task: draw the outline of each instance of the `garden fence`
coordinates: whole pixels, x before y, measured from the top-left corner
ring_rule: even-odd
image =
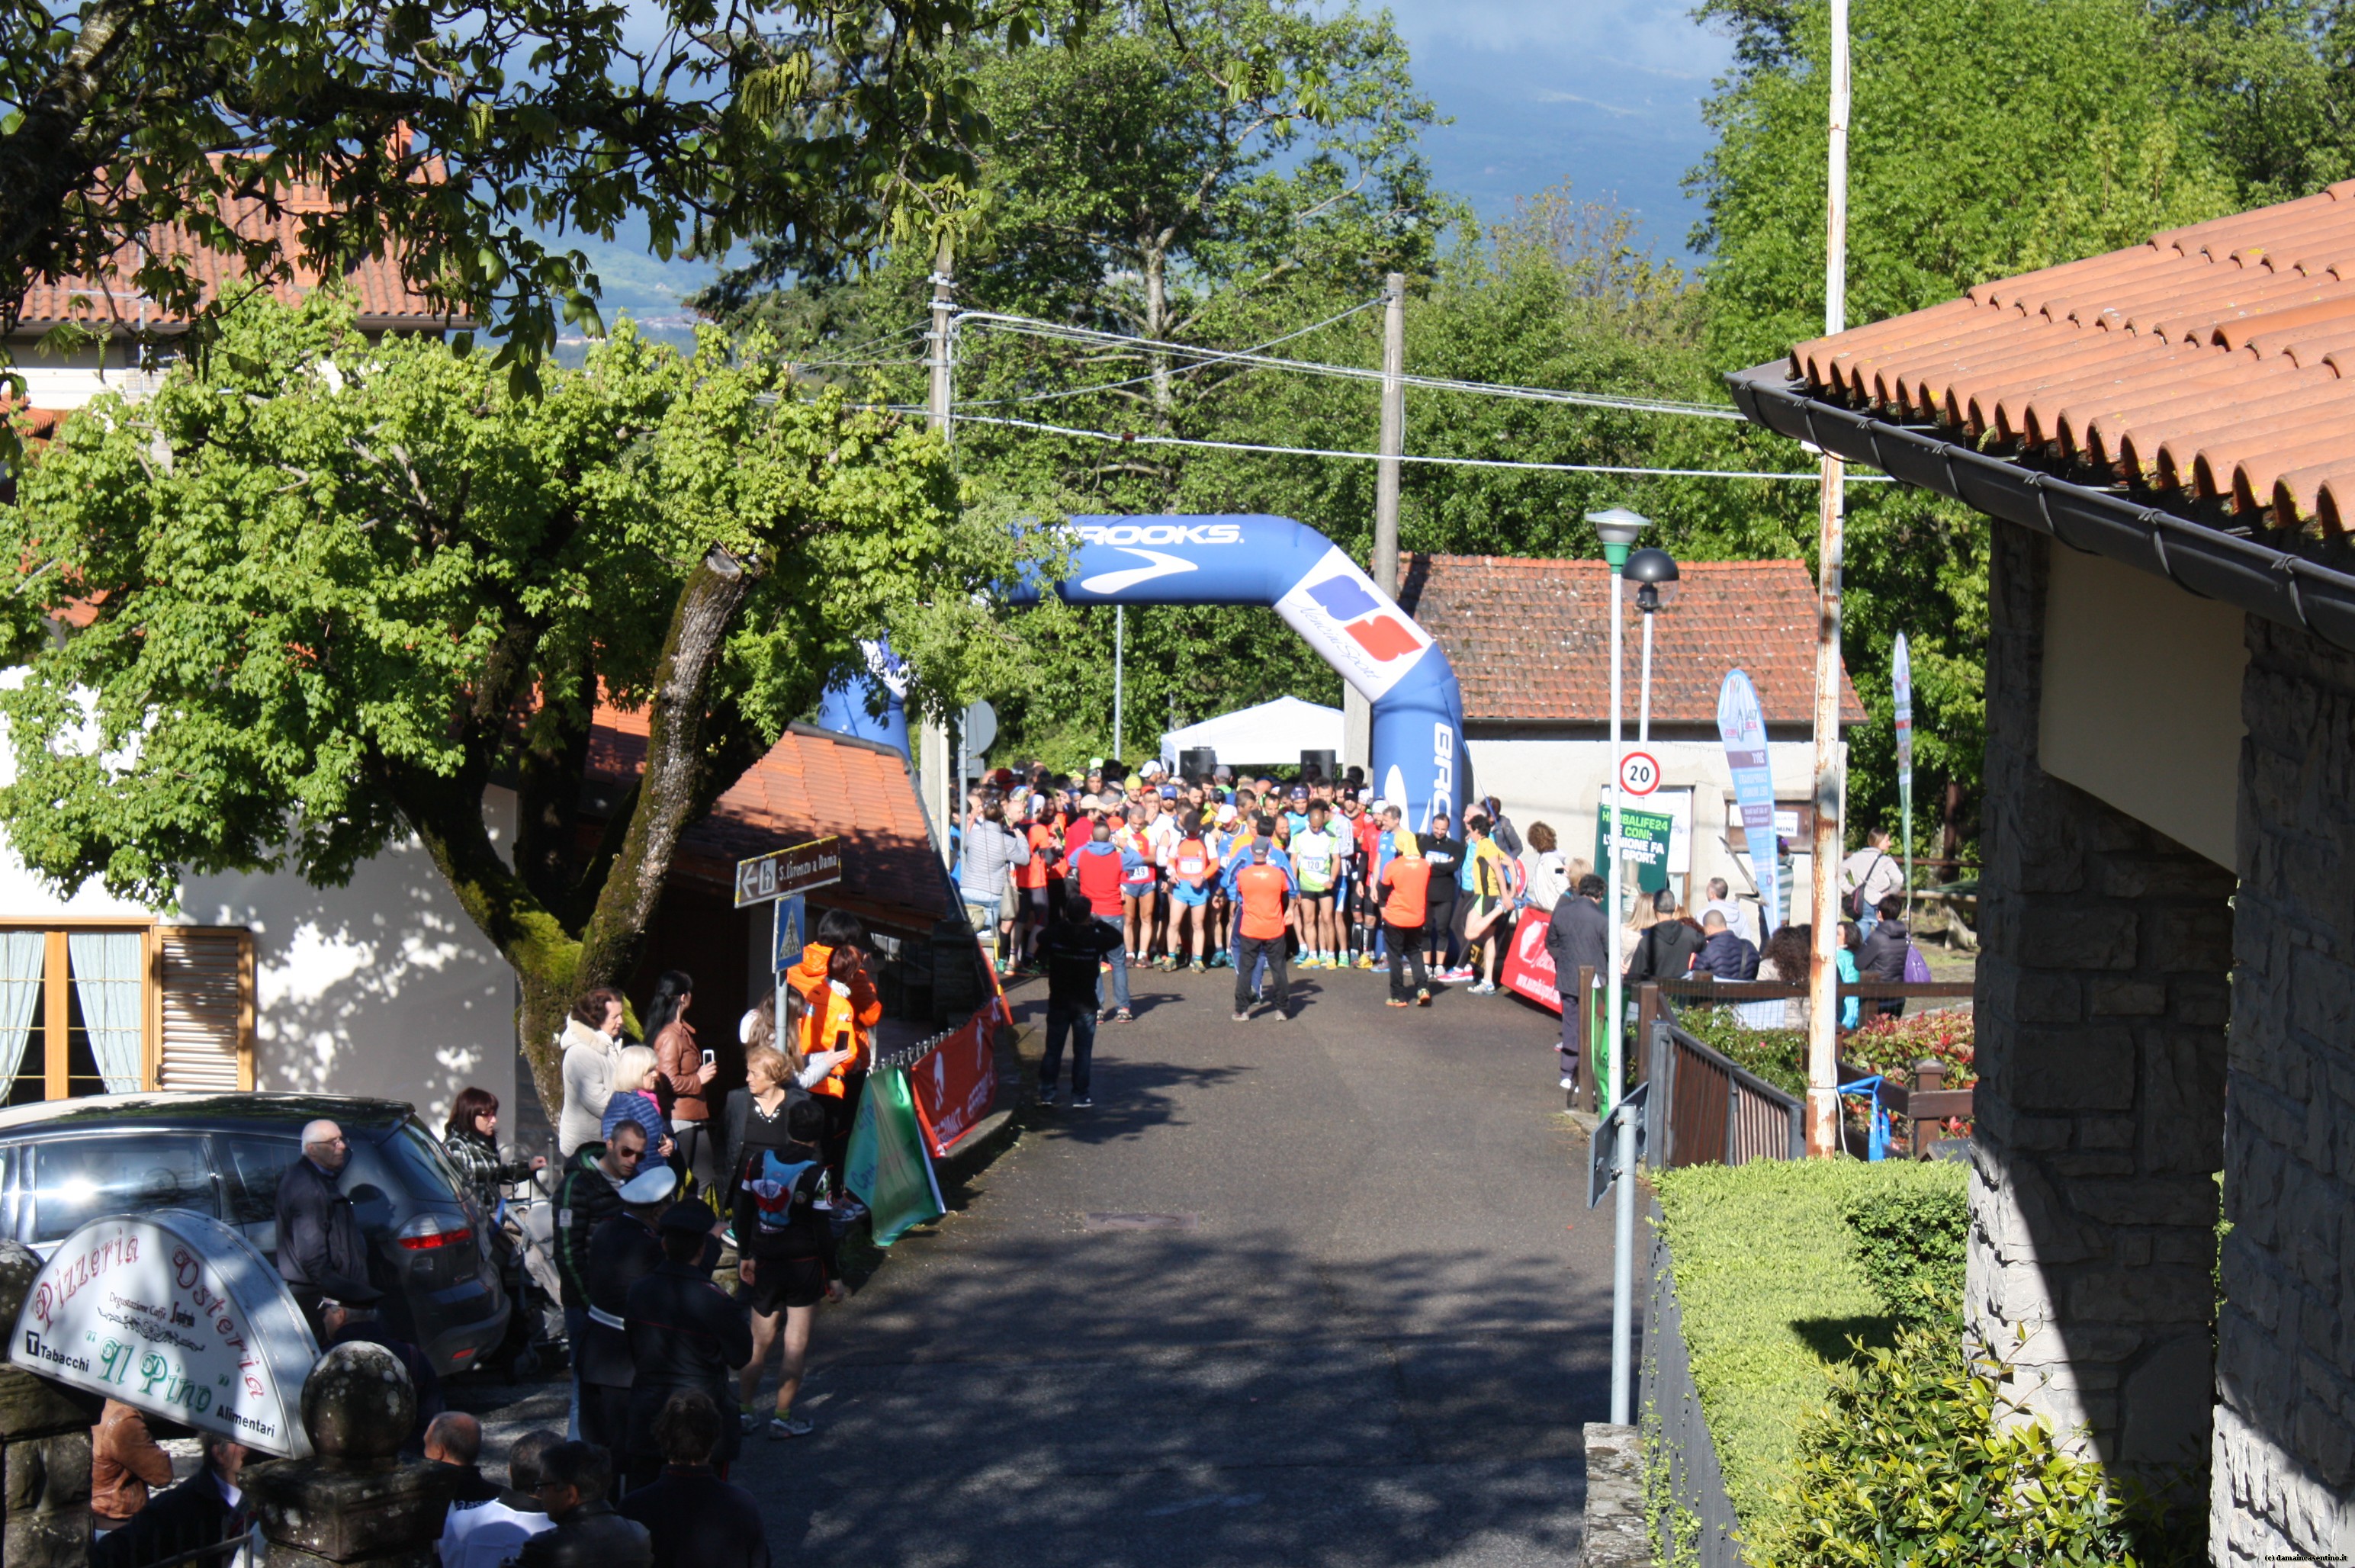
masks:
[[[1675,1287],[1672,1262],[1662,1231],[1660,1209],[1651,1204],[1651,1265],[1639,1371],[1639,1407],[1646,1490],[1659,1536],[1654,1543],[1657,1562],[1704,1568],[1747,1568],[1737,1536],[1738,1524],[1693,1380]]]
[[[1650,1089],[1646,1130],[1649,1163],[1659,1169],[1712,1162],[1733,1166],[1762,1158],[1802,1158],[1805,1153],[1804,1103],[1743,1069],[1677,1025],[1664,1009],[1649,1019],[1650,1049],[1646,1054]]]

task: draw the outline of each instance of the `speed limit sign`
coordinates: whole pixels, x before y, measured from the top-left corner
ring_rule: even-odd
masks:
[[[1646,752],[1633,752],[1625,755],[1620,764],[1619,774],[1620,788],[1627,794],[1637,796],[1648,795],[1657,788],[1661,781],[1661,770],[1656,759]]]

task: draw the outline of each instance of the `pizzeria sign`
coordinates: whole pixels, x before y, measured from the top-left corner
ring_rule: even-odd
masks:
[[[266,1455],[298,1458],[311,1452],[298,1416],[302,1386],[318,1356],[315,1340],[277,1272],[243,1235],[209,1216],[168,1209],[148,1215],[105,1216],[86,1222],[58,1245],[30,1285],[8,1342],[6,1361],[39,1376],[120,1401],[150,1415],[227,1436]]]

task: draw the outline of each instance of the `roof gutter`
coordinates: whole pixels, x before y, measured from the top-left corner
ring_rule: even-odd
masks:
[[[2302,629],[2342,649],[2355,652],[2355,577],[2262,543],[2179,517],[2137,499],[2124,488],[2100,488],[2076,484],[1945,439],[1934,429],[1892,423],[1814,396],[1806,381],[1790,377],[1787,360],[1779,360],[1725,376],[1738,410],[1755,423],[1813,444],[1840,458],[1878,467],[1900,482],[1953,497],[1984,514],[2027,527],[2086,553],[2101,555],[2170,581],[2192,593],[2223,602],[2266,619]]]

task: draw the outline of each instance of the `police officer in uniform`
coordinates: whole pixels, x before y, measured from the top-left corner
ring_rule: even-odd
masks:
[[[666,1164],[648,1166],[618,1189],[623,1210],[599,1221],[589,1238],[585,1274],[589,1303],[587,1328],[579,1351],[582,1386],[581,1424],[584,1438],[619,1455],[625,1436],[634,1366],[625,1329],[627,1299],[632,1286],[661,1265],[665,1256],[656,1232],[657,1220],[677,1191],[678,1174]]]
[[[710,1278],[717,1253],[714,1211],[699,1200],[674,1204],[660,1215],[658,1228],[664,1263],[629,1288],[623,1315],[633,1369],[625,1455],[626,1492],[653,1481],[666,1463],[654,1434],[655,1421],[672,1393],[686,1389],[701,1390],[722,1412],[732,1408],[733,1373],[751,1358],[749,1310],[717,1286]],[[741,1436],[737,1423],[726,1422],[711,1463],[722,1475],[738,1453]]]

